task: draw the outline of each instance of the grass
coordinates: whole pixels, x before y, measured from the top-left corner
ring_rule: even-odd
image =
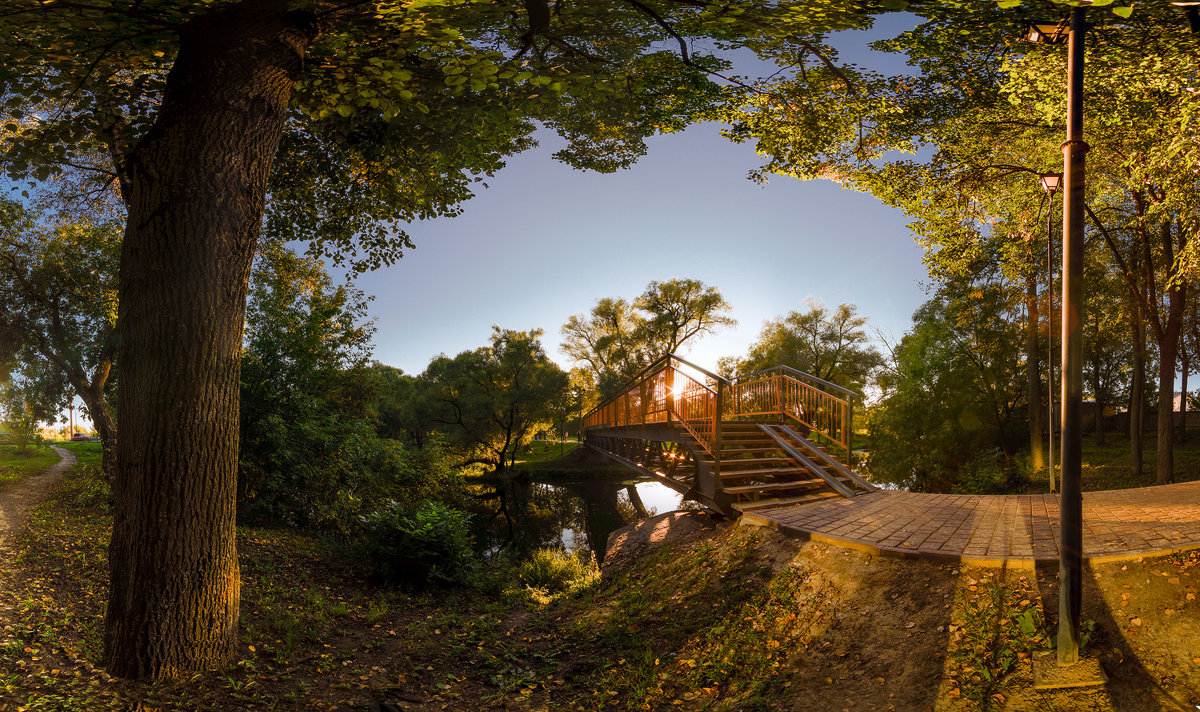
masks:
[[[24,710],[297,710],[365,709],[380,701],[421,709],[635,710],[902,709],[998,710],[1030,683],[1023,678],[1030,652],[1047,644],[1035,575],[868,556],[818,544],[789,541],[775,533],[751,527],[711,527],[690,539],[670,540],[610,566],[598,580],[587,571],[588,585],[564,585],[560,595],[517,599],[500,591],[450,590],[414,591],[380,588],[337,546],[290,529],[240,527],[237,534],[242,578],[242,627],[235,657],[226,667],[174,682],[146,683],[112,679],[99,668],[111,517],[88,496],[96,468],[82,468],[59,485],[31,517],[30,531],[15,541],[15,561],[1,562],[0,610],[11,609],[0,628],[0,699]],[[1151,621],[1133,642],[1143,646],[1156,625],[1175,622],[1159,646],[1172,654],[1189,644],[1200,662],[1200,649],[1186,640],[1187,615],[1152,619],[1155,609],[1192,610],[1200,562],[1191,575],[1179,566],[1154,576],[1131,563],[1127,581],[1138,584],[1127,610]],[[546,554],[525,573],[536,584],[576,582],[584,572]],[[1173,599],[1147,599],[1141,579],[1159,579]],[[1125,624],[1102,623],[1111,649]],[[1173,657],[1153,668],[1184,677]],[[1181,696],[1200,688],[1179,686]]]
[[[44,446],[35,447],[23,452],[10,445],[0,445],[0,485],[7,484],[18,481],[27,476],[38,474],[59,461],[59,456],[48,447]]]
[[[570,453],[578,447],[578,443],[572,442],[563,443],[547,441],[532,441],[528,446],[517,454],[516,465],[527,465],[552,461]]]
[[[1082,445],[1082,487],[1084,491],[1097,491],[1151,486],[1156,484],[1157,444],[1157,433],[1147,432],[1144,441],[1144,463],[1141,475],[1135,473],[1131,464],[1130,441],[1127,433],[1105,432],[1106,444],[1096,446],[1093,434],[1085,433]],[[1200,432],[1192,431],[1185,443],[1176,443],[1174,451],[1174,470],[1176,483],[1200,479]],[[1033,474],[1029,485],[1023,492],[1036,493],[1049,491],[1048,473],[1044,470]]]
[[[81,464],[100,464],[102,455],[102,448],[101,443],[93,442],[68,442],[55,443],[57,446],[70,451],[75,454],[77,461]]]

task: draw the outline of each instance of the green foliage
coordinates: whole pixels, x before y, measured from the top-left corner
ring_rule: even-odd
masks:
[[[641,295],[631,303],[622,298],[602,298],[588,315],[573,315],[561,329],[564,339],[561,351],[578,362],[587,364],[602,395],[610,393],[639,371],[663,355],[677,352],[685,343],[737,322],[728,316],[730,307],[717,289],[694,279],[673,279],[661,282],[652,281]]]
[[[42,423],[52,422],[55,416],[54,407],[58,402],[59,392],[52,374],[45,373],[36,368],[45,364],[22,364],[19,372],[8,374],[8,378],[0,382],[0,421],[8,428],[8,442],[13,443],[19,452],[26,452],[41,444],[40,428]],[[48,375],[47,379],[38,377]]]
[[[556,414],[556,404],[567,390],[569,377],[546,356],[540,342],[541,330],[522,332],[502,329],[494,325],[491,345],[462,353],[452,359],[445,356],[435,358],[420,377],[421,386],[415,393],[413,411],[425,413],[418,422],[428,423],[446,438],[447,445],[459,454],[459,465],[484,464],[498,470],[511,465],[519,449],[529,443],[537,432],[552,424]]]
[[[1013,492],[1024,483],[1025,478],[1017,462],[1006,462],[1002,451],[997,448],[982,452],[962,466],[951,490],[957,493],[976,494],[1005,494]]]
[[[109,445],[113,445],[110,408],[115,380],[112,376],[116,350],[115,325],[117,314],[117,264],[122,226],[118,220],[99,213],[70,214],[65,210],[54,214],[30,209],[0,198],[0,302],[6,306],[0,313],[0,362],[12,357],[20,362],[29,388],[37,389],[43,410],[55,414],[64,409],[71,394],[77,395]],[[113,465],[110,451],[107,468]]]
[[[5,444],[0,439],[0,485],[18,481],[28,476],[38,474],[59,461],[57,453],[47,447],[29,447],[22,449],[14,445]]]
[[[752,344],[746,359],[725,364],[724,368],[746,374],[780,365],[789,366],[861,393],[883,362],[878,350],[870,344],[865,330],[867,318],[859,315],[854,304],[842,304],[831,310],[818,300],[809,298],[806,302],[808,309],[805,313],[794,311],[765,323],[757,341]]]
[[[2,164],[14,180],[42,181],[75,167],[97,185],[125,172],[125,163],[158,119],[177,60],[188,55],[182,35],[213,48],[222,22],[264,29],[259,42],[297,36],[301,63],[292,70],[291,115],[274,161],[265,232],[282,240],[310,240],[317,254],[348,258],[360,269],[390,262],[411,245],[402,228],[422,218],[455,213],[480,180],[503,167],[503,158],[533,145],[530,134],[540,122],[568,140],[556,157],[578,167],[610,171],[628,166],[645,152],[646,136],[679,130],[723,100],[728,93],[712,75],[730,66],[722,50],[744,43],[764,57],[794,58],[819,51],[822,32],[866,23],[869,11],[831,0],[698,6],[684,4],[653,7],[617,2],[555,6],[537,0],[525,4],[437,0],[408,3],[343,3],[291,0],[281,4],[273,22],[253,22],[259,6],[244,0],[148,0],[131,9],[115,5],[14,0],[4,17],[0,45],[0,85],[7,98],[0,115],[7,145]]]
[[[392,502],[361,518],[364,551],[381,579],[387,583],[420,586],[450,586],[465,584],[477,564],[469,532],[469,514],[435,501],[427,501],[414,507]]]
[[[964,573],[965,585],[958,588],[952,608],[952,621],[946,670],[950,683],[956,687],[961,697],[981,704],[984,709],[990,708],[993,696],[1001,692],[1011,681],[1018,666],[1036,652],[1045,649],[1049,637],[1043,629],[1043,613],[1038,604],[1039,597],[1036,581],[1022,576],[1003,576],[991,571],[966,569]]]
[[[965,294],[941,293],[914,313],[914,327],[894,349],[894,364],[880,378],[884,396],[869,410],[868,423],[872,445],[869,464],[873,477],[917,491],[949,491],[958,485],[962,470],[982,452],[1000,451],[1007,471],[1013,467],[1014,444],[1023,421],[1020,417],[1023,396],[1018,302],[1001,287],[985,284]]]
[[[518,583],[551,596],[562,593],[577,590],[595,581],[600,575],[594,560],[590,557],[556,548],[539,548],[517,566],[515,574]]]
[[[360,515],[392,500],[408,503],[430,498],[452,501],[460,495],[459,479],[447,468],[441,447],[435,440],[415,448],[379,436],[369,404],[373,382],[364,364],[370,353],[371,324],[364,322],[366,299],[350,286],[334,287],[320,263],[277,247],[266,248],[252,280],[242,372],[242,430],[238,498],[243,516],[314,528],[353,539]]]
[[[72,482],[70,490],[70,495],[76,506],[99,511],[110,511],[112,506],[112,494],[109,482],[98,463],[79,463],[73,469]]]

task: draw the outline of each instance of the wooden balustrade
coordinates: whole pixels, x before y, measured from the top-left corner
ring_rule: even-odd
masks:
[[[666,355],[637,375],[616,393],[603,401],[584,417],[584,429],[619,427],[654,423],[675,422],[684,427],[703,448],[719,462],[722,420],[792,420],[843,452],[849,465],[852,452],[853,393],[845,388],[792,368],[780,366],[738,377],[731,382],[674,355]]]

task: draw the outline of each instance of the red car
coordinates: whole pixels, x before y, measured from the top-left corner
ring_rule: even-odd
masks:
[[[76,433],[71,436],[70,440],[71,442],[82,441],[88,441],[89,437],[85,434],[80,433]]]

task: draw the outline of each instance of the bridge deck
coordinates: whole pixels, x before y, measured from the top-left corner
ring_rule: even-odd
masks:
[[[832,499],[804,506],[763,509],[741,515],[744,522],[772,527],[818,541],[873,552],[989,566],[1005,565],[1018,567],[1057,564],[1059,535],[1059,495],[1011,495],[989,496],[929,494],[891,491],[879,491],[847,499]],[[1083,557],[1095,563],[1200,549],[1200,481],[1170,485],[1083,493]]]

